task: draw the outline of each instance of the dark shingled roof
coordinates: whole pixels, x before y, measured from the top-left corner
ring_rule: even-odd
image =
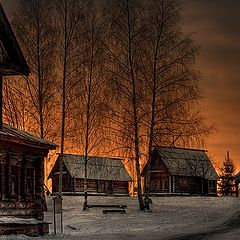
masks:
[[[28,75],[30,72],[29,68],[23,55],[16,38],[10,24],[2,7],[1,2],[0,4],[0,73],[2,76],[9,75]]]
[[[10,139],[22,144],[26,144],[35,145],[49,149],[56,149],[57,145],[51,142],[41,138],[33,135],[29,133],[18,129],[9,125],[5,124],[3,124],[3,128],[1,129],[0,130],[0,142],[6,140],[6,139]]]
[[[205,150],[189,149],[182,148],[164,147],[158,147],[155,149],[168,169],[169,171],[172,175],[185,176],[199,176],[209,180],[217,180],[218,176]]]
[[[121,159],[101,157],[92,157],[92,156],[88,158],[87,169],[87,179],[108,180],[129,181],[133,181],[132,180],[130,176],[126,170],[121,160]],[[63,154],[63,162],[67,169],[70,175],[75,178],[79,178],[83,179],[84,177],[84,157],[80,155],[67,154]]]

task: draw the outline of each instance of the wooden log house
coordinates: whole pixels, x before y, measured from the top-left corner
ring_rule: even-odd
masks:
[[[0,2],[0,234],[29,234],[33,235],[47,233],[49,228],[47,223],[43,222],[43,211],[44,191],[43,187],[44,181],[44,157],[46,157],[50,149],[55,149],[56,145],[52,143],[3,123],[2,118],[2,84],[4,76],[27,75],[30,73],[29,68],[25,60],[9,22]]]
[[[201,195],[211,195],[216,196],[217,192],[217,184],[218,176],[210,160],[207,155],[205,150],[188,149],[171,147],[157,147],[152,151],[152,155],[150,171],[150,190],[151,194],[156,195],[169,194],[176,195],[174,194]],[[147,164],[143,170],[142,175],[144,178],[146,185],[146,174]]]
[[[121,159],[112,158],[96,157],[89,157],[87,164],[87,188],[89,193],[100,194],[129,194],[128,187],[130,181],[132,181],[130,176],[122,163]],[[84,168],[85,170],[84,161],[84,157],[80,155],[68,154],[63,154],[63,187],[62,191],[66,193],[83,193],[84,189]],[[59,171],[60,157],[59,155],[49,175],[52,180],[52,193],[58,193],[59,175]]]
[[[18,233],[31,234],[48,233],[48,224],[43,222],[43,218],[44,188],[43,190],[44,180],[44,157],[47,156],[50,149],[55,149],[57,145],[5,124],[3,126],[0,130],[0,211],[1,215],[0,222],[0,234],[7,234]]]

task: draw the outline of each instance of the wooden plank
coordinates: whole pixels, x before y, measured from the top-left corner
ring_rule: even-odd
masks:
[[[127,212],[126,211],[125,209],[104,209],[102,210],[103,214],[114,212],[118,212],[122,214]]]
[[[121,205],[106,204],[94,204],[92,205],[87,205],[88,208],[98,207],[101,208],[101,207],[106,208],[121,208],[122,209],[127,208],[127,205],[123,205],[119,204]]]

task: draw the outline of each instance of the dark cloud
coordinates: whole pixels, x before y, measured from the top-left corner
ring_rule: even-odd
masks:
[[[227,0],[184,0],[185,6],[185,10],[183,22],[183,29],[187,32],[194,32],[195,39],[202,48],[202,54],[197,62],[197,66],[202,73],[204,80],[203,86],[205,99],[203,103],[203,113],[209,121],[215,123],[218,130],[214,137],[210,138],[207,147],[218,162],[223,160],[227,150],[231,152],[236,164],[240,167],[240,140],[238,136],[240,135],[240,125],[239,121],[240,117],[240,45],[240,1],[236,0],[229,1]]]

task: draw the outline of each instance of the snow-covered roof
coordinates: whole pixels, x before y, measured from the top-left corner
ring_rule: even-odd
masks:
[[[186,176],[197,176],[202,177],[209,180],[217,180],[218,176],[205,150],[189,149],[182,148],[166,147],[157,147],[156,150],[158,154],[168,169],[171,175]]]
[[[112,158],[98,157],[92,157],[92,156],[88,158],[87,165],[87,179],[109,180],[128,181],[132,181],[131,177],[130,176],[126,170],[121,160],[121,159]],[[84,162],[85,164],[84,157],[80,155],[78,155],[68,154],[64,154],[63,157],[63,162],[71,176],[75,178],[84,178],[85,174],[84,169],[85,171]]]
[[[48,148],[49,149],[54,149],[58,146],[57,145],[51,142],[29,133],[18,129],[9,125],[5,124],[3,124],[3,128],[1,129],[0,130],[0,137],[1,141],[7,141],[7,140],[20,143],[21,144],[31,144]]]

